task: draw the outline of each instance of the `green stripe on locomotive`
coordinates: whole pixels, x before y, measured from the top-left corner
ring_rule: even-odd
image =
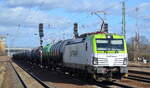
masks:
[[[117,52],[119,53],[127,53],[127,50],[126,41],[124,37],[124,36],[116,34],[112,34],[108,33],[110,34],[96,34],[89,36],[85,39],[90,40],[91,40],[93,49],[94,54],[95,53],[106,53],[105,51],[98,51],[96,47],[96,39],[108,39],[107,36],[111,36],[113,40],[114,39],[122,39],[124,43],[124,50],[120,51]],[[117,51],[113,50],[109,51],[108,49],[107,53],[117,53],[115,52]]]

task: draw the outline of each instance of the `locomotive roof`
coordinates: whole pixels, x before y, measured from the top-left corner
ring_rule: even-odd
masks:
[[[102,33],[98,34],[91,35],[91,36],[95,37],[106,38],[109,36],[117,39],[118,38],[125,38],[123,37],[125,36],[116,34],[110,33]]]

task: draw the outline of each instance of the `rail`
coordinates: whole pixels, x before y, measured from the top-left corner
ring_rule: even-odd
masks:
[[[53,86],[51,86],[53,85],[49,86],[43,82],[38,78],[34,75],[22,67],[21,65],[17,64],[20,68],[21,68],[26,72],[38,82],[45,88],[57,88]]]
[[[26,84],[24,82],[21,78],[19,74],[16,70],[14,66],[13,66],[11,62],[9,62],[11,66],[15,72],[17,76],[22,84],[24,88],[27,88]]]
[[[146,72],[140,71],[129,70],[129,73],[133,73],[146,75],[149,76],[150,74],[150,72]]]

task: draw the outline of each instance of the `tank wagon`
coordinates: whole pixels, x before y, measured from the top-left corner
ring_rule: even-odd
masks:
[[[43,55],[43,64],[44,66],[48,66],[49,64],[48,65],[49,60],[50,59],[48,59],[51,46],[51,44],[46,44],[48,45],[44,46],[42,51],[43,51],[42,55],[43,53],[42,57]],[[39,59],[40,59],[40,58],[39,57]]]
[[[32,49],[31,54],[31,60],[30,58],[31,63],[40,64],[40,47],[35,47],[37,48]]]
[[[18,52],[14,54],[12,55],[14,56],[12,56],[14,60],[21,60],[19,61],[24,60],[28,62],[31,62],[31,51],[24,51],[22,52]]]
[[[63,63],[63,55],[64,47],[69,40],[70,42],[70,39],[66,40],[62,41],[63,40],[56,42],[56,43],[52,45],[53,44],[47,44],[43,49],[43,65],[56,68],[57,67],[62,67]]]

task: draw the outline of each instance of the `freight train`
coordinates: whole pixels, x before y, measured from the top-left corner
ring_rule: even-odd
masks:
[[[60,70],[64,72],[68,72],[70,74],[75,74],[86,77],[90,77],[96,80],[105,80],[116,79],[120,79],[123,77],[127,77],[128,73],[127,65],[128,63],[128,59],[126,41],[124,37],[124,36],[116,34],[108,33],[97,32],[93,33],[87,33],[79,36],[75,35],[79,38],[72,39],[62,40],[54,44],[47,44],[47,45],[43,47],[42,52],[43,50],[42,56],[42,60],[40,57],[40,48],[34,49],[32,51],[15,54],[13,55],[13,59],[24,60],[34,63],[38,64],[42,64],[42,66],[51,68],[55,69],[59,68]]]

